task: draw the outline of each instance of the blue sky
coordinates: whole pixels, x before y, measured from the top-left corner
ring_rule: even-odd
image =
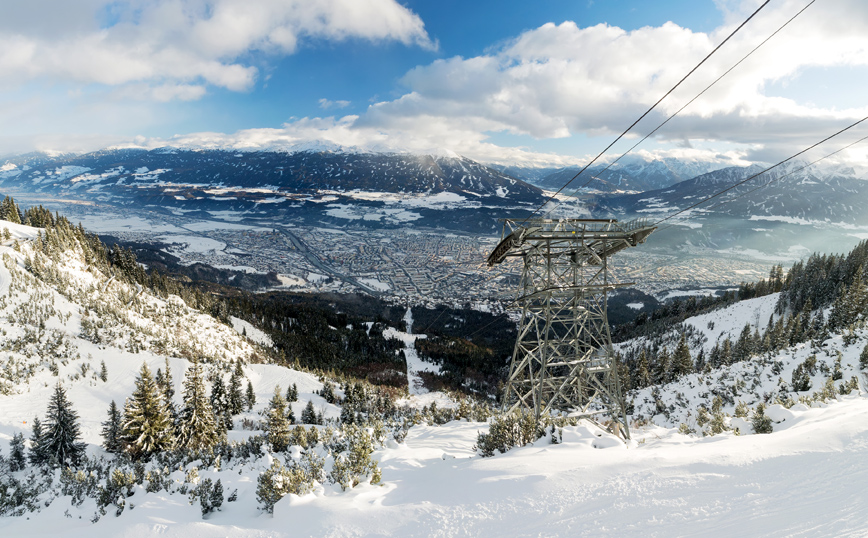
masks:
[[[0,8],[0,154],[36,149],[85,151],[116,144],[255,147],[288,146],[309,140],[381,150],[452,151],[483,161],[551,165],[578,163],[597,153],[760,5],[760,0],[583,1],[333,0],[34,0]],[[862,89],[868,77],[868,7],[858,0],[821,0],[639,150],[647,158],[669,156],[736,163],[771,159],[793,152],[868,113]],[[810,1],[780,0],[771,3],[637,130],[644,133],[688,100]],[[864,151],[856,149],[845,156],[854,162],[864,160]],[[616,153],[632,145],[629,139],[612,150]]]

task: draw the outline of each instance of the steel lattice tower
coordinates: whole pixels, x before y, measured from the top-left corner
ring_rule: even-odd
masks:
[[[612,432],[629,439],[625,405],[621,389],[607,318],[607,292],[617,287],[629,285],[612,283],[608,266],[608,257],[624,249],[642,243],[656,228],[643,221],[619,223],[615,220],[563,219],[506,219],[504,224],[502,240],[488,258],[489,266],[501,263],[506,257],[519,256],[524,261],[517,301],[521,309],[519,328],[504,395],[503,411],[508,412],[517,409],[533,410],[537,419],[544,413],[554,410],[593,420],[600,414],[608,414],[613,421]]]

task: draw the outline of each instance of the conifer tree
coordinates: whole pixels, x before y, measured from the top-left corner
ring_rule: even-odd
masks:
[[[25,448],[25,443],[23,434],[19,432],[14,435],[10,443],[9,469],[12,473],[23,469],[26,467]]]
[[[148,458],[154,453],[173,448],[173,435],[172,420],[168,410],[147,364],[144,362],[135,383],[135,389],[131,397],[126,400],[122,425],[122,435],[124,444],[127,451],[133,459]]]
[[[751,327],[749,323],[746,323],[741,332],[733,350],[733,358],[734,362],[740,362],[748,359],[751,355],[753,351],[752,346],[752,338]]]
[[[668,372],[670,368],[670,361],[668,352],[666,348],[662,348],[658,353],[654,365],[652,375],[652,379],[655,384],[660,384],[668,381]]]
[[[102,362],[101,360],[101,365],[99,377],[103,382],[107,382],[108,378],[108,374],[106,365],[104,359]]]
[[[228,408],[229,404],[224,382],[222,377],[219,373],[215,373],[212,379],[212,383],[210,397],[210,402],[218,423],[218,433],[222,435],[226,433],[231,428],[232,422],[231,415]]]
[[[41,423],[38,417],[35,417],[32,424],[32,428],[30,452],[28,458],[32,465],[42,465],[46,460],[45,452],[42,445],[43,441],[43,432]]]
[[[307,424],[317,424],[316,410],[315,409],[312,400],[309,400],[303,410],[301,414],[301,419],[302,423]]]
[[[220,479],[218,479],[210,493],[209,498],[212,509],[219,511],[224,501],[224,491],[222,483]]]
[[[686,337],[683,333],[672,358],[672,374],[673,379],[677,379],[679,377],[693,372],[694,370],[693,360],[690,353],[688,345],[686,341]]]
[[[286,399],[288,403],[290,403],[298,401],[298,392],[297,385],[294,383],[287,388]]]
[[[204,449],[215,445],[219,439],[215,415],[207,395],[199,363],[194,360],[191,366],[186,372],[184,382],[183,407],[181,411],[178,429],[178,445],[183,448],[194,449]]]
[[[864,370],[868,370],[868,343],[860,354],[859,363],[860,369]]]
[[[280,452],[285,450],[289,445],[290,434],[288,421],[286,417],[286,402],[280,391],[280,387],[278,385],[275,389],[274,395],[269,404],[269,409],[267,423],[267,438],[273,452]]]
[[[246,403],[248,411],[251,411],[256,402],[256,398],[254,389],[251,381],[249,379],[246,392]]]
[[[174,386],[174,382],[169,364],[168,357],[165,357],[165,373],[161,375],[161,371],[159,368],[155,377],[155,381],[162,396],[167,409],[174,422],[176,421],[178,416],[173,399],[175,391]]]
[[[765,407],[761,401],[755,410],[754,415],[751,420],[754,431],[758,434],[768,434],[773,433],[773,421],[764,413]]]
[[[228,406],[229,412],[233,415],[239,414],[243,411],[244,403],[244,396],[242,392],[241,383],[244,376],[240,359],[236,361],[235,369],[230,377],[228,391]]]
[[[112,400],[107,413],[108,417],[106,421],[102,423],[102,428],[101,432],[103,439],[103,447],[110,453],[119,453],[123,450],[122,435],[122,415],[114,400]]]
[[[644,347],[640,353],[637,365],[636,378],[636,383],[637,388],[647,387],[647,386],[651,385],[651,377],[649,369],[649,365]]]
[[[72,409],[71,403],[66,396],[66,392],[62,385],[58,383],[48,405],[45,424],[42,437],[41,448],[47,458],[54,459],[62,465],[69,464],[76,465],[84,454],[85,446],[80,440],[80,432],[77,413]]]
[[[727,365],[732,364],[732,345],[731,341],[728,336],[724,341],[720,351],[720,360],[722,365]]]

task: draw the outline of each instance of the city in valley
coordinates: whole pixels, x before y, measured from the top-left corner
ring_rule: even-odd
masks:
[[[346,292],[363,291],[386,299],[416,304],[466,304],[488,310],[514,298],[521,268],[519,260],[510,259],[498,266],[488,267],[485,259],[501,238],[499,234],[485,235],[455,233],[412,226],[376,229],[328,224],[317,226],[250,220],[211,220],[144,210],[126,215],[99,213],[94,206],[61,204],[61,210],[90,231],[130,242],[159,242],[165,251],[179,258],[182,264],[202,263],[218,268],[260,273],[276,273],[281,283],[278,289],[302,292]],[[612,259],[613,275],[622,283],[662,299],[681,294],[712,293],[716,290],[764,278],[777,260],[697,248],[685,249],[676,253],[655,247],[653,234],[646,244],[622,253]]]

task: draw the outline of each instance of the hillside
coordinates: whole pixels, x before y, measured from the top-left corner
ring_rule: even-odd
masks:
[[[106,266],[94,243],[82,243],[78,234],[62,224],[48,231],[2,222],[10,234],[0,247],[0,327],[7,335],[2,353],[1,442],[0,530],[9,535],[216,536],[384,536],[539,535],[663,536],[701,534],[764,536],[865,534],[868,526],[858,515],[867,507],[858,487],[868,476],[863,464],[868,448],[867,402],[860,356],[868,335],[858,315],[846,330],[815,334],[812,339],[738,361],[633,391],[632,441],[626,444],[592,424],[565,425],[528,445],[483,459],[476,450],[479,434],[489,432],[486,408],[414,387],[408,397],[388,405],[387,394],[358,384],[333,388],[310,374],[271,364],[258,364],[273,339],[250,324],[233,318],[228,325],[188,305],[179,297],[132,284],[120,258]],[[105,451],[102,431],[110,401],[121,403],[137,389],[143,363],[171,374],[175,406],[179,408],[194,358],[209,371],[208,385],[239,368],[255,395],[255,404],[230,418],[225,440],[204,451],[171,450],[138,460]],[[761,332],[769,320],[786,319],[790,312],[776,308],[799,296],[795,279],[813,276],[814,262],[794,271],[781,290],[688,318],[669,333],[649,337],[673,350],[681,334],[689,334],[691,356],[710,355],[723,339],[737,340],[748,322]],[[78,474],[31,464],[17,471],[10,468],[16,435],[30,438],[33,417],[44,415],[59,382],[78,414],[87,460]],[[297,400],[289,404],[296,418],[312,403],[326,424],[293,431],[286,447],[276,448],[271,439],[275,387],[297,387]],[[261,499],[262,478],[280,466],[306,476],[285,479],[301,488],[272,497],[273,515]],[[815,295],[815,301],[830,297],[822,318],[838,320],[842,290],[860,289],[856,270],[840,273],[835,288]],[[344,488],[331,478],[356,449],[377,463]],[[217,479],[222,483],[222,505],[203,516],[202,487],[212,492]],[[793,372],[815,354],[814,369],[803,368],[810,388],[792,386]],[[392,328],[384,332],[403,341],[408,353],[423,337]],[[756,435],[753,423],[762,400],[771,435]],[[825,265],[846,267],[865,253],[863,249]],[[647,337],[620,343],[621,352],[650,343]],[[438,370],[413,354],[413,371]],[[705,408],[710,421],[696,421]],[[130,480],[114,490],[115,480]]]

